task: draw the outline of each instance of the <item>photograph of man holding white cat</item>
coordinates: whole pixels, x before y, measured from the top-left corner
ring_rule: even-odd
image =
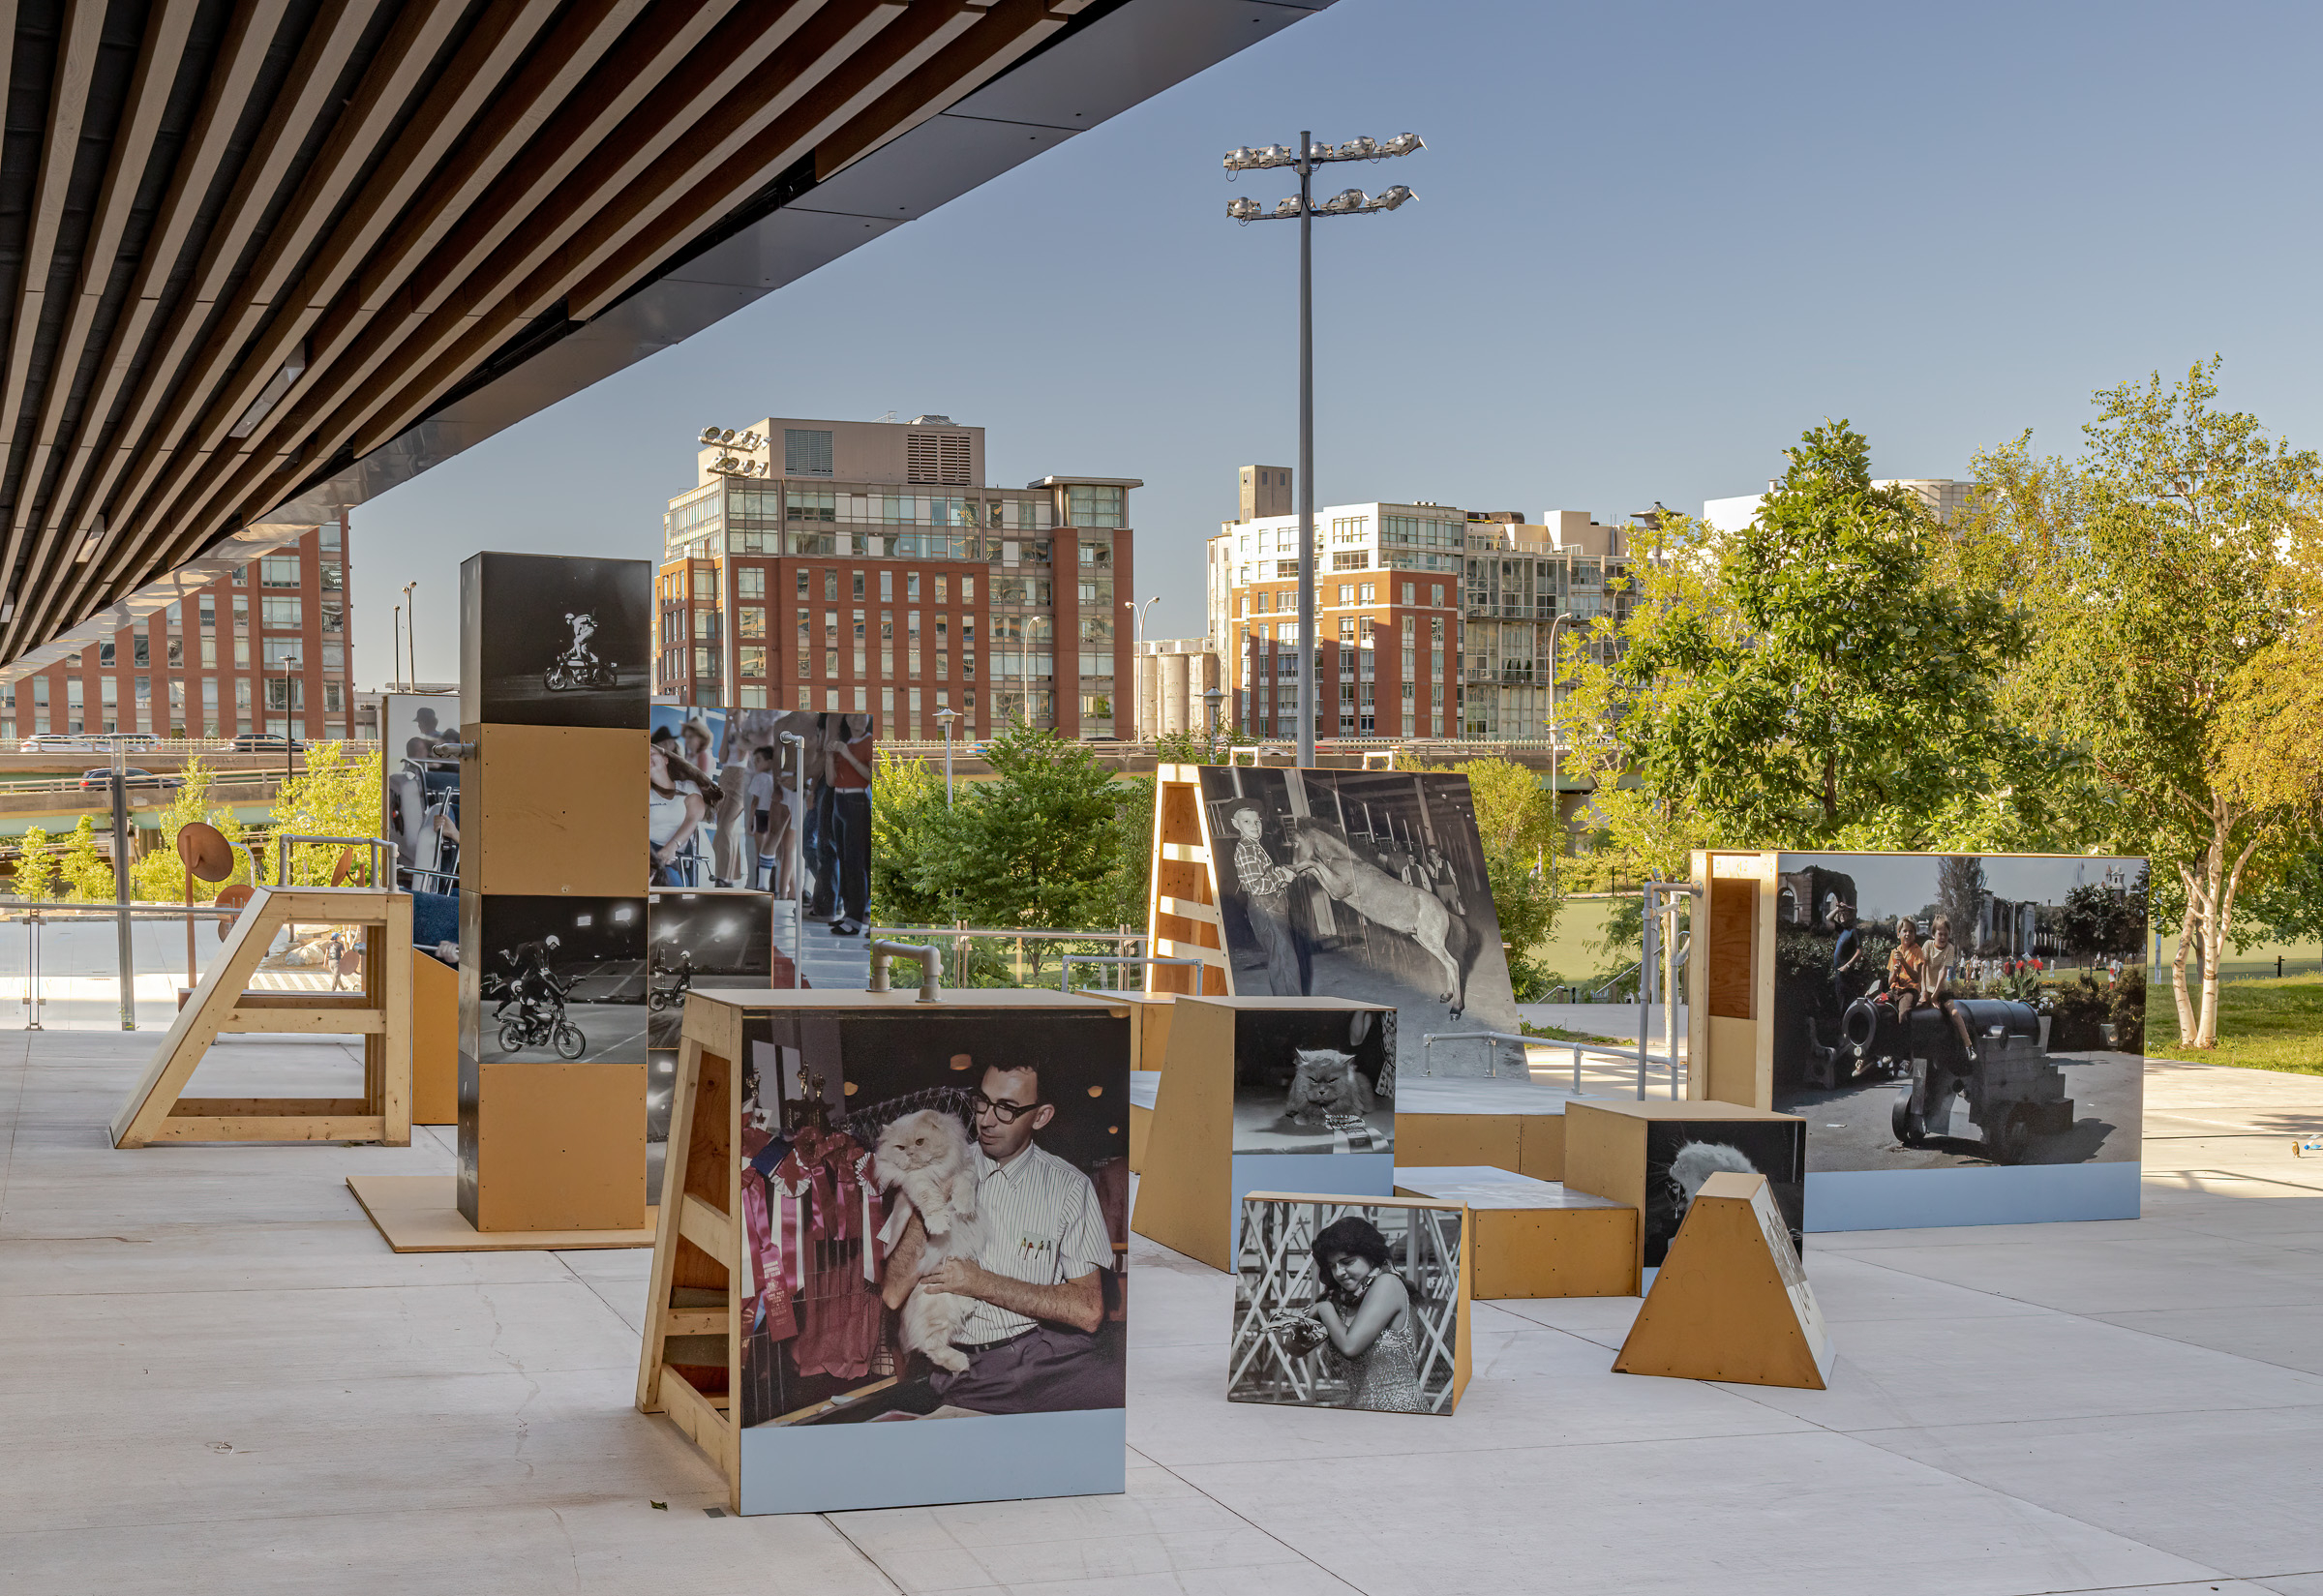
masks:
[[[1098,1010],[804,1013],[758,1047],[744,1092],[744,1212],[758,1294],[744,1310],[744,1426],[950,1418],[1122,1407],[1126,1378],[1127,1021]]]

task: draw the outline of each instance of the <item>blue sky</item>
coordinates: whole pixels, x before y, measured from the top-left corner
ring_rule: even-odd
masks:
[[[455,677],[457,564],[479,548],[653,556],[663,500],[690,484],[697,430],[780,414],[863,418],[934,411],[986,427],[991,479],[1011,486],[1053,471],[1137,477],[1138,597],[1158,593],[1149,637],[1200,630],[1200,543],[1232,509],[1235,466],[1295,460],[1295,227],[1226,220],[1228,198],[1286,192],[1276,174],[1226,182],[1218,160],[1233,144],[1419,132],[1426,153],[1343,172],[1372,190],[1403,180],[1421,197],[1393,215],[1317,223],[1317,502],[1428,498],[1476,509],[1592,509],[1603,519],[1762,489],[1786,442],[1828,415],[1867,433],[1881,475],[1964,475],[1973,450],[2034,428],[2036,446],[2071,450],[2095,388],[2222,352],[2226,401],[2299,442],[2317,442],[2314,160],[2323,109],[2312,84],[2323,9],[2283,5],[1544,6],[1513,0],[1343,0],[1337,5],[355,512],[356,671],[366,686],[388,675],[389,610],[405,581],[419,580],[421,677]]]

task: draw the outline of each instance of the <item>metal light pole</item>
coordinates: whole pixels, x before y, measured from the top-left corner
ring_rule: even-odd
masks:
[[[303,662],[294,656],[283,660],[285,675],[285,754],[286,758],[285,782],[288,783],[293,778],[292,752],[295,741],[291,729],[295,723],[291,718],[293,696],[293,671],[303,668]],[[278,792],[278,810],[280,797]]]
[[[1142,646],[1142,630],[1144,618],[1153,604],[1159,602],[1159,594],[1145,601],[1142,607],[1134,600],[1123,600],[1123,607],[1131,611],[1133,617],[1133,671],[1132,685],[1136,692],[1140,711],[1143,706],[1142,674],[1146,668]],[[1159,670],[1155,666],[1155,680],[1159,699]],[[1157,734],[1161,717],[1157,707],[1156,720]],[[1137,731],[1142,737],[1143,728],[1137,727]]]
[[[1559,850],[1559,856],[1552,856],[1550,877],[1552,896],[1557,891],[1557,861],[1560,857],[1564,840],[1558,766],[1559,744],[1555,718],[1556,689],[1558,678],[1556,641],[1558,630],[1564,623],[1582,618],[1570,611],[1554,617],[1550,627],[1548,653],[1549,662],[1550,718],[1545,724],[1550,736],[1552,805]]]
[[[407,691],[416,682],[416,615],[414,593],[417,584],[415,579],[404,587],[407,647],[409,669],[402,676]]]
[[[936,711],[935,717],[941,727],[945,749],[945,763],[947,804],[949,809],[953,803],[952,739],[953,736],[953,723],[962,718],[960,711],[947,707]]]
[[[402,609],[399,605],[394,608],[394,627],[392,637],[394,655],[387,691],[392,692],[401,690],[402,649]]]
[[[1229,173],[1284,166],[1294,167],[1301,183],[1297,198],[1280,200],[1272,211],[1263,211],[1255,198],[1239,198],[1228,203],[1228,216],[1239,222],[1296,218],[1300,224],[1299,313],[1299,447],[1297,470],[1299,534],[1298,706],[1296,764],[1313,767],[1318,695],[1315,644],[1315,603],[1313,511],[1312,219],[1317,212],[1310,183],[1315,165],[1343,161],[1372,161],[1407,154],[1426,147],[1419,137],[1407,132],[1382,143],[1361,136],[1337,146],[1314,144],[1310,131],[1302,131],[1296,152],[1278,146],[1230,150],[1222,163]],[[1366,214],[1394,209],[1414,196],[1408,188],[1396,184],[1374,197],[1350,188],[1323,202],[1321,215]]]

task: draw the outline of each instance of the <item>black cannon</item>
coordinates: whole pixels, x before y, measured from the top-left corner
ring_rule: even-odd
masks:
[[[1834,1085],[1872,1061],[1892,1060],[1901,1068],[1891,1124],[1899,1141],[1911,1147],[1925,1143],[1933,1128],[1947,1125],[1954,1096],[1965,1094],[1973,1122],[1981,1129],[1987,1156],[2000,1164],[2020,1162],[2033,1137],[2065,1132],[2073,1125],[2073,1101],[2066,1093],[2064,1071],[2049,1060],[2042,1044],[2039,1017],[2029,1005],[2006,999],[1954,999],[1976,1043],[1976,1059],[1969,1061],[1947,1017],[1936,1007],[1916,1007],[1900,1029],[1891,1007],[1867,995],[1851,1005],[1843,1017],[1840,1041],[1829,1047],[1814,1045],[1815,1063]]]

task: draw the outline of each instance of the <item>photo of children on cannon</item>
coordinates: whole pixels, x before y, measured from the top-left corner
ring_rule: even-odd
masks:
[[[876,719],[870,714],[654,705],[651,709],[648,765],[649,878],[654,887],[755,888],[792,899],[795,872],[803,870],[807,918],[836,935],[860,935],[869,919],[870,785],[876,765]]]
[[[1450,1413],[1454,1397],[1463,1213],[1459,1208],[1257,1196],[1244,1199],[1227,1389],[1230,1400],[1404,1413]]]
[[[458,696],[387,694],[382,701],[385,835],[396,844],[396,885],[400,889],[439,894],[456,892],[458,881],[460,762],[455,751],[438,751],[438,745],[460,741]]]
[[[2050,856],[1815,855],[1780,855],[1776,891],[1774,1107],[1809,1120],[1809,1168],[1834,1170],[2133,1161],[2141,1156],[2148,868],[2141,858]]]
[[[1710,1176],[1722,1173],[1764,1175],[1788,1230],[1794,1254],[1802,1250],[1807,1132],[1800,1122],[1649,1121],[1645,1140],[1646,1175],[1642,1261],[1645,1268],[1660,1267],[1696,1196]]]
[[[1235,1017],[1234,1153],[1391,1153],[1394,1148],[1397,1013],[1390,1008],[1342,1009],[1240,1010]]]
[[[1235,992],[1242,996],[1335,996],[1383,1004],[1400,1009],[1403,1046],[1417,1048],[1423,1033],[1450,1030],[1515,1032],[1518,1018],[1466,779],[1460,774],[1207,767],[1200,777]],[[1436,1073],[1484,1075],[1488,1068],[1484,1043],[1437,1047]]]
[[[648,561],[487,552],[463,563],[462,623],[472,635],[474,649],[462,654],[481,661],[478,680],[463,684],[463,719],[472,722],[621,729],[643,726],[650,692],[652,568]]]
[[[1127,1338],[1129,1020],[1096,1009],[1092,1012],[952,1010],[941,1014],[800,1012],[772,1018],[745,1044],[741,1182],[747,1267],[740,1422],[744,1427],[949,1419],[1123,1406]]]
[[[685,999],[696,983],[718,987],[763,988],[770,984],[772,932],[769,898],[764,893],[745,890],[678,891],[656,890],[648,898],[648,1141],[665,1143],[669,1130]]]
[[[465,1043],[481,1060],[642,1061],[647,1052],[647,901],[642,898],[574,898],[561,896],[470,895],[480,921],[474,932],[481,951],[475,1036]]]

